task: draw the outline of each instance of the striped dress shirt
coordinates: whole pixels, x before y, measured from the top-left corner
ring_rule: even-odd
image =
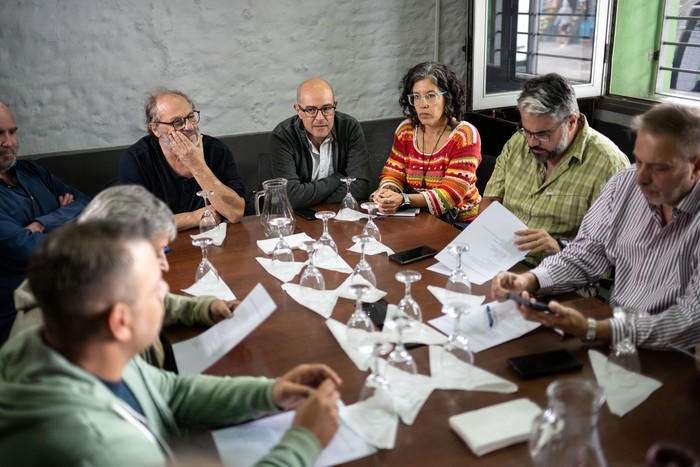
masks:
[[[386,188],[401,192],[420,192],[426,200],[429,212],[436,216],[440,216],[456,207],[458,212],[456,222],[472,221],[476,216],[481,198],[476,185],[476,170],[481,161],[481,141],[477,128],[465,121],[460,122],[450,134],[447,142],[433,154],[420,152],[416,143],[416,131],[408,119],[400,124],[395,133],[392,151],[380,175],[380,188]]]
[[[636,167],[628,167],[612,178],[584,218],[578,236],[561,253],[545,259],[538,268],[531,270],[539,280],[542,294],[561,293],[593,284],[612,266],[616,267],[615,282],[610,299],[611,306],[630,307],[647,313],[632,327],[632,338],[638,346],[662,348],[671,345],[690,346],[700,341],[700,182],[691,191],[672,211],[672,221],[664,226],[660,207],[648,203],[635,183]],[[623,328],[621,320],[610,318],[613,345],[622,338]]]

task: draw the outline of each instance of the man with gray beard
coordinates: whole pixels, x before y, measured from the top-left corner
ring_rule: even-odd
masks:
[[[559,252],[577,233],[583,217],[609,179],[629,163],[629,159],[612,141],[589,126],[584,115],[580,114],[574,90],[564,77],[553,73],[529,79],[525,84],[516,104],[522,118],[517,132],[505,145],[485,189],[479,209],[480,213],[495,201],[500,202],[529,228],[516,232],[515,246],[522,251],[528,251],[530,262],[537,264],[546,256]]]
[[[8,106],[0,100],[0,346],[7,338],[17,313],[13,301],[13,291],[24,279],[28,262],[34,251],[50,231],[78,216],[89,201],[88,197],[71,186],[64,183],[37,163],[26,160],[16,160],[19,147],[18,128],[14,115]]]
[[[209,197],[212,211],[218,220],[224,218],[233,223],[239,222],[243,215],[245,205],[243,184],[238,174],[233,156],[227,146],[221,140],[201,134],[198,126],[200,111],[196,110],[193,102],[181,91],[162,89],[148,97],[145,106],[146,125],[149,134],[123,152],[120,163],[120,183],[142,185],[167,204],[174,214],[178,230],[184,230],[198,226],[204,209],[203,197],[196,196],[198,191],[214,191],[214,195]]]

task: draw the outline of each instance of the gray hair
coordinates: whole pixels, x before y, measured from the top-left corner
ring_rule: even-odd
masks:
[[[166,236],[172,241],[177,235],[176,224],[172,212],[166,204],[143,187],[138,185],[121,185],[105,189],[92,199],[83,211],[78,219],[78,223],[102,219],[111,219],[119,221],[126,221],[144,223],[146,235],[151,241],[157,237]]]
[[[633,123],[633,130],[644,131],[657,135],[670,135],[675,139],[678,150],[687,161],[694,162],[700,155],[700,108],[671,103],[665,103],[657,105],[645,113],[634,118]]]
[[[556,73],[552,73],[535,77],[525,82],[521,93],[517,101],[518,110],[522,113],[525,113],[550,117],[558,120],[572,114],[579,115],[579,109],[574,89],[566,78]]]
[[[146,129],[148,133],[152,133],[149,124],[158,122],[159,118],[157,112],[157,99],[164,95],[170,94],[182,97],[189,102],[192,109],[196,108],[194,103],[187,95],[182,92],[177,90],[173,90],[162,87],[152,93],[147,95],[147,98],[144,106]]]

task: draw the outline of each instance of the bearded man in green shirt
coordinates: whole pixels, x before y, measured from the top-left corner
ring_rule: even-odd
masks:
[[[580,114],[574,90],[564,77],[553,73],[527,80],[516,104],[522,118],[518,130],[505,145],[497,161],[492,175],[485,189],[479,209],[480,213],[493,202],[499,201],[529,227],[516,233],[515,246],[522,251],[529,251],[530,260],[538,264],[545,256],[559,252],[577,233],[583,217],[609,179],[629,163],[628,157],[608,138],[590,127],[584,115]]]

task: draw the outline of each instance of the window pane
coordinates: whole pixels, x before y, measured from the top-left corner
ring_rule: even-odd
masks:
[[[677,0],[667,2],[664,20],[656,86],[656,93],[674,96],[696,98],[700,97],[700,43],[700,1],[690,0],[679,5]]]

